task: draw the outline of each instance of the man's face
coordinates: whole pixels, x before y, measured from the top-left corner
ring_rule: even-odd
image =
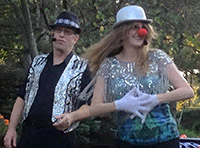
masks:
[[[67,51],[67,52],[72,50],[74,45],[75,45],[79,38],[79,35],[75,33],[76,32],[72,29],[67,27],[55,27],[54,32],[53,30],[54,34],[54,38],[57,40],[53,42],[54,48],[56,50],[60,50],[64,52]]]

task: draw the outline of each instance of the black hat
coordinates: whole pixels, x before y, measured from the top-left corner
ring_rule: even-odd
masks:
[[[57,18],[54,24],[49,26],[53,29],[58,26],[67,27],[69,27],[75,29],[75,30],[78,35],[81,31],[80,27],[80,23],[77,15],[71,12],[69,12],[63,11],[65,12],[61,12]]]

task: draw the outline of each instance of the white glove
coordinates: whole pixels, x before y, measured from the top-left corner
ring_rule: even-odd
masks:
[[[159,101],[156,94],[152,95],[144,93],[142,93],[137,87],[135,93],[139,96],[137,97],[142,97],[142,96],[146,98],[148,103],[144,104],[143,104],[146,109],[145,111],[143,110],[141,110],[141,112],[143,116],[141,117],[144,117],[140,119],[142,119],[142,123],[144,123],[148,114],[153,108],[159,104]],[[131,115],[131,119],[132,119],[137,115],[133,114]]]
[[[146,108],[148,108],[149,113],[153,108],[159,104],[159,101],[156,94],[150,95],[152,94],[142,93],[137,87],[136,92],[138,96],[145,96],[146,96],[146,97],[149,101],[151,103],[145,104],[144,104]]]
[[[132,90],[128,92],[125,96],[120,99],[115,101],[114,103],[115,103],[116,110],[121,110],[127,112],[132,113],[136,116],[140,117],[142,120],[143,121],[144,121],[146,117],[143,114],[143,112],[148,112],[148,108],[145,105],[150,103],[150,100],[146,99],[149,97],[146,95],[136,96],[136,97],[134,96],[137,90],[138,89],[134,88]]]

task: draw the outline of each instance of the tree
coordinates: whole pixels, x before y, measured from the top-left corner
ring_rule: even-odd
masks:
[[[76,53],[81,54],[91,45],[97,42],[106,34],[110,31],[115,20],[115,15],[118,10],[125,5],[135,4],[143,7],[147,13],[147,18],[153,19],[153,25],[160,36],[154,42],[154,47],[162,49],[170,55],[176,64],[183,73],[186,78],[195,89],[196,95],[196,102],[190,101],[187,105],[198,104],[200,94],[200,90],[199,86],[200,82],[200,32],[199,34],[200,26],[199,22],[200,18],[200,0],[170,0],[166,1],[158,0],[100,0],[96,1],[92,0],[24,0],[2,0],[0,3],[0,73],[0,89],[2,90],[0,94],[0,104],[1,112],[8,118],[10,112],[15,98],[15,95],[24,78],[28,67],[33,57],[40,53],[46,53],[52,51],[51,36],[51,30],[49,25],[53,23],[57,15],[64,10],[75,12],[80,17],[82,31],[80,35],[80,39],[75,50]]]

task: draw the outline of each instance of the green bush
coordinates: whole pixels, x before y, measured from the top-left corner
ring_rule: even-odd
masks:
[[[191,109],[185,109],[183,112],[182,118],[180,124],[179,128],[179,132],[182,134],[186,134],[189,137],[200,137],[200,109],[198,108],[193,108]],[[180,111],[178,114],[177,112],[177,117],[181,116],[180,115]]]
[[[197,133],[196,131],[182,128],[181,126],[178,127],[180,135],[183,134],[187,135],[187,137],[196,138],[200,137]]]
[[[109,119],[110,118],[102,117],[104,118],[98,117],[94,118],[91,118],[86,120],[82,122],[81,123],[77,130],[79,137],[79,139],[81,143],[81,147],[84,148],[96,147],[100,146],[99,144],[103,145],[104,146],[112,145],[113,140],[114,138],[114,134],[115,132],[113,128],[113,125]]]
[[[9,124],[9,120],[4,118],[4,116],[0,114],[0,147],[3,147],[3,140],[7,130]]]

